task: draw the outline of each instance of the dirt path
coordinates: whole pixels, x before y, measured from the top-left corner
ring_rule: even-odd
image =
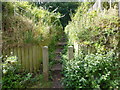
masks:
[[[63,35],[59,42],[58,42],[56,47],[58,48],[55,50],[55,52],[56,56],[54,60],[57,62],[53,65],[52,70],[53,84],[53,88],[63,88],[62,84],[61,86],[61,82],[62,74],[61,76],[62,67],[62,63],[60,62],[61,60],[61,55],[65,45],[66,45],[66,39],[64,35],[63,33]]]

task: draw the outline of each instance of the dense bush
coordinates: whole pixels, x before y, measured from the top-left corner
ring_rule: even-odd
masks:
[[[58,38],[57,35],[61,33],[62,29],[62,26],[59,19],[60,18],[60,14],[58,13],[50,12],[42,8],[40,8],[36,7],[31,4],[27,2],[22,2],[14,3],[14,4],[10,2],[4,2],[3,5],[3,24],[3,39],[4,43],[2,44],[13,44],[11,45],[18,44],[16,45],[25,44],[31,44],[35,43],[39,44],[43,41],[57,40],[53,38]],[[19,15],[18,15],[13,12],[14,10],[14,8]],[[50,43],[49,41],[48,43]]]
[[[119,23],[118,10],[116,6],[113,6],[115,7],[107,10],[105,9],[102,11],[97,10],[95,11],[89,11],[90,6],[89,3],[83,3],[78,9],[76,13],[72,18],[72,21],[66,26],[65,31],[68,35],[70,43],[72,43],[76,42],[81,45],[85,45],[90,47],[91,46],[95,48],[97,52],[106,51],[106,52],[111,50],[112,49],[116,50],[119,40],[119,30],[118,28],[120,24]]]
[[[116,60],[116,58],[113,52],[111,51],[106,54],[102,55],[103,54],[95,54],[83,55],[82,53],[74,59],[72,60],[65,60],[64,65],[64,76],[63,83],[66,88],[94,88],[105,89],[109,89],[118,88],[119,86],[120,81],[119,72],[120,74],[119,68],[120,68],[119,64]]]

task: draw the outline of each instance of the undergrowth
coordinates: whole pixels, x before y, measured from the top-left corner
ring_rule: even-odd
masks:
[[[64,77],[62,81],[65,88],[75,88],[73,89],[82,88],[86,88],[93,89],[91,88],[106,89],[110,89],[119,88],[120,79],[119,74],[120,73],[119,70],[120,67],[119,66],[120,63],[116,59],[114,52],[111,51],[106,54],[102,55],[103,54],[91,54],[85,55],[82,53],[77,56],[74,59],[70,60],[66,59],[68,58],[64,58],[64,62],[63,73]]]
[[[3,72],[2,79],[2,89],[7,89],[22,88],[45,88],[49,87],[47,88],[51,87],[51,83],[50,81],[46,82],[42,82],[44,81],[43,79],[43,75],[40,73],[34,74],[36,73],[30,73],[26,71],[22,71],[22,68],[20,64],[18,63],[17,58],[16,56],[10,56],[6,58],[4,58],[4,61],[2,65],[3,67],[3,69],[2,74]]]

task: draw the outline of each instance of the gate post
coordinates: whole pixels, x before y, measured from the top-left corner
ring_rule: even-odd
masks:
[[[69,46],[68,49],[68,58],[69,60],[73,59],[74,55],[73,50],[73,46]]]
[[[49,60],[48,55],[48,46],[44,46],[42,49],[43,55],[43,72],[44,80],[47,81],[48,81],[48,64]]]

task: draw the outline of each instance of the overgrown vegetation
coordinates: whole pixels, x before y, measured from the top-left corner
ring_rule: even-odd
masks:
[[[113,4],[115,5],[111,7],[113,8],[109,8],[103,3],[105,7],[103,11],[97,10],[88,11],[91,6],[91,3],[87,3],[89,2],[85,3],[82,3],[81,5],[76,12],[76,14],[72,16],[72,21],[66,26],[65,31],[68,36],[69,42],[70,45],[74,45],[74,47],[76,47],[75,43],[77,43],[79,46],[80,47],[76,49],[75,56],[73,60],[68,60],[68,59],[64,57],[63,63],[64,61],[64,68],[63,72],[64,76],[63,83],[66,88],[91,88],[106,89],[110,89],[119,88],[120,87],[119,82],[120,84],[119,69],[119,63],[120,65],[119,59],[116,53],[117,53],[116,50],[118,49],[119,37],[119,29],[118,29],[120,24],[119,21],[118,12],[118,8],[116,3]],[[87,48],[87,52],[86,50]]]
[[[40,8],[36,7],[31,4],[27,2],[23,2],[13,3],[7,2],[9,3],[3,3],[3,32],[4,30],[3,35],[4,44],[8,44],[17,45],[29,43],[29,44],[34,43],[40,44],[42,42],[46,40],[48,41],[57,39],[59,37],[56,37],[57,35],[61,33],[62,27],[60,21],[59,22],[60,14],[58,13],[50,12],[46,10],[41,7]],[[17,13],[12,12],[15,10]],[[48,43],[50,43],[49,41]],[[18,14],[20,15],[17,15]]]
[[[75,15],[75,16],[72,17],[72,21],[66,26],[65,31],[69,38],[69,41],[72,45],[75,41],[76,42],[81,45],[84,45],[89,47],[93,47],[96,51],[97,52],[106,52],[112,50],[110,49],[114,49],[115,50],[119,41],[119,28],[118,30],[119,25],[118,10],[116,6],[113,8],[107,10],[105,9],[102,11],[96,10],[98,11],[89,11],[88,13],[89,7],[89,3],[83,3],[82,6],[79,7]]]
[[[64,27],[69,23],[67,22],[72,20],[71,19],[70,15],[75,13],[75,11],[77,8],[81,3],[82,2],[47,2],[39,3],[35,2],[35,5],[39,6],[37,7],[41,6],[51,12],[59,12],[62,16],[60,19],[62,26]]]
[[[1,73],[3,73],[2,82],[2,87],[3,89],[8,88],[12,88],[10,89],[17,88],[46,88],[46,87],[50,88],[51,86],[51,82],[43,82],[43,75],[41,74],[35,74],[27,72],[23,72],[22,69],[21,65],[20,65],[16,56],[11,55],[11,56],[4,58],[3,68],[3,72]]]
[[[120,65],[119,61],[116,61],[116,57],[114,53],[114,52],[110,51],[112,52],[108,52],[108,53],[103,55],[101,54],[95,53],[97,54],[91,54],[85,55],[82,53],[78,56],[74,58],[76,59],[70,60],[66,59],[64,62],[64,73],[63,71],[64,76],[63,83],[66,88],[89,88],[93,89],[91,88],[108,89],[119,88],[120,79],[119,74],[120,73],[119,68],[120,68],[119,63]]]
[[[46,45],[49,46],[49,56],[50,60],[49,64],[50,68],[56,62],[52,61],[54,59],[55,55],[53,51],[56,49],[55,45],[56,43],[62,35],[62,26],[66,26],[65,29],[65,33],[68,35],[69,45],[74,45],[76,42],[79,46],[78,50],[76,50],[74,59],[68,60],[66,56],[62,58],[64,66],[63,73],[64,77],[62,81],[65,88],[88,88],[109,89],[120,88],[120,80],[119,73],[120,75],[119,67],[120,63],[118,60],[117,51],[120,41],[119,31],[120,23],[119,24],[120,19],[118,16],[118,10],[117,3],[113,3],[111,8],[109,8],[108,3],[102,3],[104,7],[104,11],[96,10],[89,11],[89,8],[94,4],[89,2],[83,3],[43,3],[39,7],[32,3],[28,2],[15,2],[17,3],[4,2],[2,8],[3,13],[2,17],[3,21],[3,29],[2,33],[3,39],[3,51],[8,47],[16,46],[20,46],[28,44],[37,44],[40,46]],[[18,61],[16,56],[12,55],[8,57],[3,57],[3,79],[3,88],[42,88],[51,87],[51,82],[43,82],[43,75],[39,74],[35,74],[22,71],[22,68]],[[63,54],[66,54],[67,46],[64,49]],[[75,9],[79,4],[80,4],[74,15]],[[65,14],[67,13],[72,14],[71,17],[66,17],[71,15]],[[70,11],[70,7],[72,7],[74,11]],[[68,21],[66,20],[71,20],[67,26]],[[61,17],[62,15],[67,15],[62,18]],[[62,9],[62,7],[66,7],[66,9]],[[76,6],[74,9],[73,6],[74,5]],[[84,50],[87,49],[87,53],[86,50]]]
[[[4,2],[2,7],[3,11],[2,20],[3,18],[3,29],[2,33],[3,43],[3,52],[9,48],[9,47],[20,46],[24,46],[27,44],[32,44],[30,45],[38,44],[40,47],[44,45],[48,45],[50,49],[49,48],[50,55],[51,55],[55,48],[55,44],[58,40],[62,31],[62,26],[59,19],[61,17],[60,13],[49,12],[49,11],[42,8],[43,7],[37,8],[39,7],[34,6],[30,3],[26,2],[18,2],[14,3],[10,2]],[[43,77],[44,76],[39,73],[35,74],[23,71],[22,70],[21,68],[24,66],[20,65],[19,66],[20,62],[17,62],[17,57],[12,56],[5,58],[4,54],[4,52],[2,56],[3,62],[3,79],[2,77],[3,83],[3,88],[50,88],[51,86],[51,82],[44,82]],[[54,58],[51,56],[50,59]],[[16,63],[13,62],[16,61]],[[15,9],[15,13],[14,11]]]

